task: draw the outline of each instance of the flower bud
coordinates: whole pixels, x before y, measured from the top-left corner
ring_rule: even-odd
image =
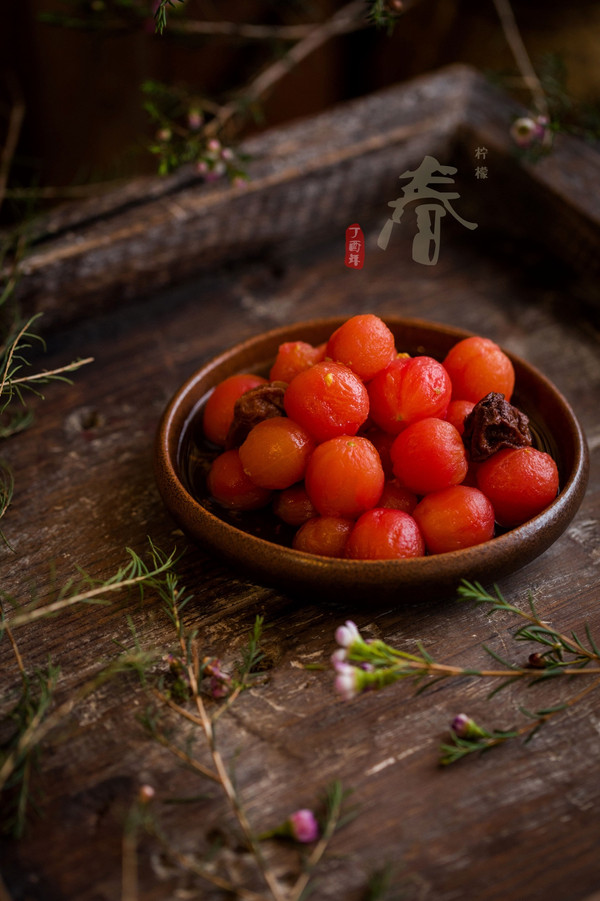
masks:
[[[511,136],[517,145],[524,148],[530,147],[535,143],[541,143],[544,141],[549,123],[548,117],[544,116],[539,116],[535,118],[527,117],[522,117],[515,120],[510,129]]]
[[[360,674],[358,669],[348,664],[339,663],[336,668],[336,675],[334,685],[336,693],[340,695],[345,700],[350,700],[356,696],[360,691],[360,682],[359,678]]]
[[[488,733],[480,727],[469,717],[462,712],[455,717],[451,724],[452,731],[460,738],[470,739],[486,737]]]
[[[145,784],[140,787],[138,795],[138,799],[140,803],[146,804],[150,802],[153,798],[155,794],[154,788],[150,784]]]
[[[192,108],[188,111],[187,118],[187,123],[190,130],[196,131],[202,126],[204,119],[202,114],[200,110],[196,108]]]
[[[319,825],[313,812],[309,809],[300,809],[290,815],[289,824],[291,835],[296,841],[303,843],[309,843],[315,841],[319,836]]]
[[[341,667],[347,664],[347,653],[346,649],[339,647],[331,656],[331,661],[333,668],[337,671]]]
[[[361,637],[357,627],[353,621],[346,621],[345,625],[338,627],[335,633],[336,642],[343,648],[347,648],[355,641],[360,641]]]
[[[547,665],[546,659],[539,652],[535,652],[530,654],[528,660],[528,666],[532,668],[536,668],[541,669],[546,667]]]
[[[292,839],[298,842],[305,843],[309,843],[315,841],[319,838],[320,832],[319,826],[316,818],[313,812],[309,809],[299,809],[290,815],[290,816],[282,825],[261,834],[258,839],[262,840],[272,838],[283,838]]]

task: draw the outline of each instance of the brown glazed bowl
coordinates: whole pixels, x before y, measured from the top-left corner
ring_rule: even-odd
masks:
[[[168,405],[158,427],[155,448],[155,475],[164,503],[178,524],[195,543],[227,560],[237,575],[295,594],[330,597],[417,599],[456,590],[462,578],[488,584],[521,568],[540,555],[559,538],[578,510],[586,489],[589,462],[585,436],[569,404],[553,384],[531,365],[509,353],[517,374],[512,402],[529,416],[535,444],[554,455],[560,474],[560,494],[545,511],[522,525],[477,546],[442,554],[402,560],[362,561],[329,558],[298,551],[282,544],[271,512],[233,515],[217,507],[205,493],[206,456],[201,448],[202,406],[211,390],[223,379],[237,372],[257,372],[266,375],[282,341],[302,340],[320,345],[347,317],[291,324],[250,338],[207,362],[182,385]],[[472,333],[427,321],[384,317],[396,338],[398,350],[443,359],[452,345]]]

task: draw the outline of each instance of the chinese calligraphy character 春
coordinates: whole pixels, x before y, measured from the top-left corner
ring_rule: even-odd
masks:
[[[364,236],[362,230],[359,225],[355,223],[346,229],[346,244],[345,265],[350,268],[357,269],[362,269],[364,262]]]
[[[477,147],[475,151],[475,155],[476,159],[484,159],[487,157],[488,149],[485,147]]]
[[[475,170],[475,174],[476,178],[481,179],[486,179],[488,176],[488,166],[478,166]]]
[[[426,156],[420,166],[414,171],[406,170],[399,179],[409,179],[408,184],[403,187],[403,196],[387,204],[395,210],[389,220],[384,224],[378,239],[378,245],[383,251],[387,248],[394,224],[400,223],[406,205],[414,201],[419,201],[415,209],[417,226],[417,232],[412,243],[412,257],[414,261],[427,265],[433,265],[438,261],[440,240],[440,220],[448,212],[462,225],[471,230],[477,228],[477,224],[464,220],[456,211],[450,201],[458,199],[460,195],[454,191],[439,191],[431,185],[455,183],[452,177],[458,170],[454,167],[441,165],[438,160],[430,156]]]

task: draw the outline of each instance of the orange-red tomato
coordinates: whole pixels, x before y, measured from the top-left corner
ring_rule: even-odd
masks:
[[[310,519],[301,526],[294,536],[291,546],[298,550],[329,557],[343,557],[348,536],[354,524],[353,520],[335,516],[317,516]]]
[[[413,510],[413,515],[418,524],[423,535],[428,553],[435,554],[447,552],[475,546],[493,538],[495,528],[494,509],[488,498],[477,488],[461,485],[457,485],[426,495]]]
[[[365,438],[347,435],[331,439],[317,446],[308,463],[305,478],[306,489],[312,503],[321,515],[354,518],[377,503],[382,492],[384,483],[384,475],[379,456],[374,446]]]
[[[323,361],[298,374],[290,383],[285,391],[284,400],[285,411],[290,418],[297,422],[319,442],[341,435],[354,435],[366,420],[369,412],[369,403],[367,391],[361,379],[345,365],[333,362]]]
[[[395,439],[395,435],[380,428],[376,427],[368,428],[365,431],[361,430],[361,434],[373,443],[379,454],[386,478],[389,479],[393,477],[393,469],[390,454],[390,449],[392,444]]]
[[[408,513],[412,513],[418,502],[416,494],[405,487],[400,483],[398,479],[392,478],[385,481],[383,490],[377,505],[378,507],[398,509]]]
[[[502,393],[509,402],[514,389],[515,375],[512,362],[496,343],[487,338],[476,336],[472,336],[460,341],[451,348],[443,363],[452,381],[452,400],[467,400],[477,403],[490,392]]]
[[[377,507],[362,514],[355,523],[346,544],[346,556],[353,559],[397,559],[423,556],[425,552],[425,545],[417,523],[411,515],[401,510],[381,508]]]
[[[348,319],[331,335],[326,348],[326,357],[344,364],[354,371],[363,381],[368,381],[389,364],[395,355],[395,339],[387,325],[375,314],[359,314]]]
[[[468,472],[468,462],[462,439],[456,428],[451,423],[435,418],[427,418],[413,423],[397,436],[390,450],[394,473],[401,483],[418,495],[424,495],[462,482]]]
[[[216,386],[208,398],[203,411],[203,429],[206,439],[218,446],[224,446],[233,419],[235,403],[246,391],[266,383],[266,378],[253,374],[236,374],[225,379]]]
[[[497,522],[504,527],[512,528],[522,524],[543,511],[555,498],[559,489],[559,473],[555,462],[549,454],[531,447],[500,450],[478,466],[477,473],[477,482],[480,489],[489,499],[493,505]]]
[[[446,421],[451,422],[462,436],[464,432],[464,421],[466,417],[473,409],[475,405],[472,401],[466,400],[452,400],[449,405],[445,417]]]
[[[309,458],[315,446],[315,442],[305,429],[289,418],[281,416],[263,420],[253,427],[239,449],[239,454],[243,469],[256,485],[270,489],[283,489],[289,487],[303,478]]]
[[[450,400],[452,387],[449,376],[442,364],[428,356],[411,357],[398,356],[382,371],[377,374],[368,385],[370,405],[370,417],[377,426],[395,435],[415,421],[430,417],[444,418]]]
[[[280,381],[288,383],[298,374],[316,363],[324,359],[325,351],[325,345],[315,347],[307,342],[299,341],[285,342],[279,346],[278,353],[269,374],[270,381]]]
[[[273,502],[273,511],[276,516],[284,522],[292,526],[298,527],[311,518],[317,515],[317,511],[309,499],[303,482],[292,486],[278,492]]]
[[[256,485],[243,470],[237,448],[221,453],[213,462],[207,477],[207,485],[210,495],[222,506],[233,510],[246,511],[258,509],[265,506],[270,502],[272,495],[271,491]]]

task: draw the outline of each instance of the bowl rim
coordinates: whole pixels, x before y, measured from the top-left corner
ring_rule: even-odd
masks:
[[[493,547],[498,563],[533,541],[544,546],[533,553],[522,553],[523,562],[515,567],[497,566],[498,572],[515,571],[548,548],[566,528],[580,505],[586,490],[589,468],[589,452],[584,432],[570,404],[556,386],[534,366],[515,354],[503,348],[517,369],[543,387],[557,405],[572,434],[573,463],[555,500],[541,513],[519,526],[476,546],[433,555],[395,560],[356,560],[321,556],[281,545],[239,528],[210,511],[187,490],[179,474],[178,458],[183,434],[210,387],[198,395],[198,385],[218,369],[220,380],[241,369],[235,365],[240,356],[256,347],[275,345],[286,340],[301,340],[297,333],[319,329],[331,331],[348,319],[348,315],[296,321],[250,336],[208,360],[192,373],[174,393],[161,416],[156,434],[154,458],[156,481],[164,503],[185,531],[195,533],[195,527],[203,523],[201,538],[235,562],[260,565],[265,556],[270,558],[270,569],[278,570],[276,558],[285,557],[285,574],[291,577],[318,568],[322,574],[325,568],[351,577],[361,571],[373,584],[381,580],[394,582],[406,577],[417,582],[435,569],[444,568],[448,579],[460,580],[466,566],[476,579],[484,575],[490,564],[489,557]],[[479,333],[458,327],[421,319],[381,314],[381,318],[392,328],[419,330],[459,340]],[[230,540],[239,543],[240,535],[244,538],[245,552],[228,553],[226,545]],[[540,541],[545,532],[547,541]]]

